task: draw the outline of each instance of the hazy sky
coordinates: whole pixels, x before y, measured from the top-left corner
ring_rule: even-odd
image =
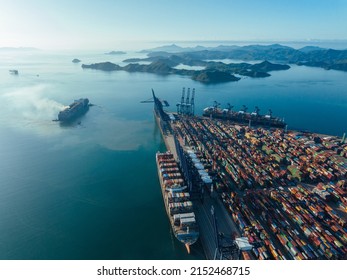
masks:
[[[62,0],[0,0],[0,47],[11,46],[15,47],[28,46],[46,49],[81,49],[112,48],[125,44],[129,46],[140,41],[182,41],[205,40],[269,40],[276,41],[317,39],[330,40],[336,39],[341,40],[347,40],[347,1],[343,0],[196,0]]]

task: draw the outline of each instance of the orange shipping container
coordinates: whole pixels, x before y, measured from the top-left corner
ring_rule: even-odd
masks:
[[[251,259],[249,253],[245,251],[242,251],[242,256],[243,260],[250,260]]]

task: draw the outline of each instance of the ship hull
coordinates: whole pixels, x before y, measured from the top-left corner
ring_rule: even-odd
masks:
[[[225,114],[221,112],[204,112],[202,116],[232,121],[232,122],[244,124],[249,124],[250,121],[252,126],[253,125],[266,126],[280,128],[285,128],[286,124],[286,123],[279,119],[275,118],[270,118],[268,119],[262,116],[263,117],[253,117],[249,115],[251,114],[243,114],[245,115],[234,113],[236,114]]]
[[[71,122],[75,120],[85,114],[89,109],[89,100],[85,98],[86,99],[80,99],[69,105],[69,107],[62,111],[58,113],[58,121],[65,123]]]
[[[197,228],[197,223],[195,227],[190,230],[188,229],[183,229],[178,226],[175,223],[174,214],[173,216],[171,211],[170,213],[170,208],[168,196],[169,196],[169,192],[166,187],[164,182],[158,157],[161,153],[157,153],[156,158],[157,167],[158,171],[158,175],[161,187],[161,190],[166,211],[168,217],[171,225],[172,230],[177,240],[178,240],[184,244],[187,249],[188,253],[190,253],[190,246],[192,245],[198,240],[199,236],[199,232]],[[181,212],[180,211],[175,214],[181,215],[179,214],[185,215],[189,215],[190,213],[188,214],[189,211],[185,211]],[[182,192],[180,191],[176,193],[183,193],[183,189]],[[195,214],[191,212],[192,216]]]

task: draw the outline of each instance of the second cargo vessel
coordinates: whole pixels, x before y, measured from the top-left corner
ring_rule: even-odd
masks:
[[[176,238],[186,246],[188,253],[190,253],[190,246],[196,242],[199,236],[199,231],[195,216],[193,209],[193,205],[190,199],[190,195],[185,185],[184,187],[184,180],[177,163],[174,158],[173,154],[169,152],[163,153],[156,153],[156,159],[160,183],[165,206],[168,217],[170,221],[173,232]]]
[[[272,115],[271,108],[266,115],[259,114],[260,109],[256,106],[254,111],[251,113],[246,112],[248,108],[244,104],[240,111],[233,111],[232,108],[234,107],[229,104],[229,108],[222,109],[217,106],[220,104],[215,101],[215,105],[210,107],[205,108],[203,112],[203,116],[208,117],[232,121],[238,123],[248,123],[254,125],[259,125],[271,127],[285,128],[287,124],[285,123],[284,119],[279,118]]]
[[[58,120],[62,122],[68,122],[73,120],[87,112],[89,108],[89,102],[88,98],[82,98],[78,100],[76,100],[65,109],[58,114]]]

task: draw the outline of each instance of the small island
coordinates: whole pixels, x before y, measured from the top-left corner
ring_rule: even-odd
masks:
[[[76,58],[75,57],[72,61],[74,63],[78,63],[82,61]]]
[[[240,78],[226,72],[218,71],[219,70],[215,71],[202,71],[199,73],[194,74],[192,77],[193,80],[201,82],[206,84],[221,83],[227,82],[236,81],[240,80]]]
[[[92,69],[106,71],[111,71],[122,70],[122,69],[119,65],[109,62],[102,62],[100,63],[96,63],[88,65],[84,64],[83,63],[81,67],[84,69]]]
[[[109,55],[119,55],[126,54],[126,52],[122,51],[111,51],[107,53],[104,54]]]

